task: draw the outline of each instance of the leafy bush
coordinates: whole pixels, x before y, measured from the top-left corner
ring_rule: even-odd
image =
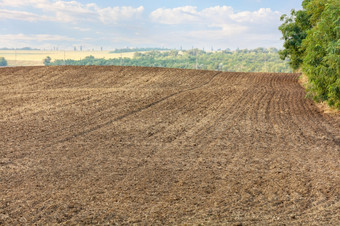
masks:
[[[4,57],[0,57],[0,66],[7,66],[8,64],[5,58]]]
[[[307,90],[313,97],[317,101],[326,101],[330,105],[340,109],[340,0],[304,0],[302,4],[304,10],[296,11],[293,10],[290,18],[283,14],[282,19],[284,22],[279,28],[283,34],[284,44],[284,50],[279,53],[282,59],[290,59],[290,64],[293,69],[297,69],[302,67],[303,72],[307,75],[309,83]]]
[[[320,16],[319,23],[310,30],[308,32],[307,38],[303,41],[303,45],[306,49],[303,65],[303,70],[308,77],[310,82],[309,91],[313,96],[316,101],[327,101],[329,105],[334,106],[340,109],[340,2],[337,0],[329,0],[325,5],[324,10]]]
[[[309,20],[311,16],[307,14],[307,12],[302,10],[298,11],[292,10],[291,12],[291,16],[283,15],[281,17],[281,21],[285,21],[279,28],[283,35],[284,45],[283,43],[284,49],[279,52],[280,56],[282,60],[286,59],[286,58],[290,59],[289,65],[295,70],[299,69],[303,61],[303,57],[305,49],[302,45],[302,41],[307,37],[307,32],[311,27]]]
[[[47,66],[51,64],[51,59],[48,55],[43,61],[44,65]]]

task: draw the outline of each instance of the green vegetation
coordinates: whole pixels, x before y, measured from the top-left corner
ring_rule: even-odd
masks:
[[[290,17],[283,15],[281,19],[285,22],[279,28],[283,34],[284,44],[284,50],[280,51],[280,55],[282,59],[290,59],[290,65],[294,70],[302,68],[303,73],[307,75],[309,83],[307,89],[308,93],[318,102],[325,101],[330,105],[340,109],[340,1],[336,0],[304,0],[302,4],[304,10],[296,11],[293,10]]]
[[[5,58],[4,57],[0,57],[0,66],[7,66],[8,64]]]
[[[283,60],[287,58],[290,59],[290,66],[295,70],[300,68],[303,61],[303,55],[305,50],[302,46],[302,41],[306,38],[307,34],[307,30],[311,28],[309,21],[309,15],[304,11],[298,11],[292,10],[290,18],[286,15],[281,16],[281,21],[285,21],[279,28],[283,34],[284,44],[283,43],[284,49],[279,52],[280,56]]]
[[[51,64],[51,57],[47,56],[43,61],[44,65],[47,66]]]
[[[201,50],[195,49],[183,51],[174,50],[161,52],[159,51],[152,51],[144,53],[136,52],[133,58],[124,58],[106,59],[89,56],[81,60],[57,60],[48,64],[49,65],[111,65],[134,66],[164,67],[171,68],[196,69],[210,70],[229,71],[260,72],[291,72],[287,61],[282,61],[279,56],[277,49],[273,48],[268,49],[260,48],[252,50],[241,50],[231,51],[227,50],[216,52],[206,52]]]
[[[121,49],[117,49],[113,51],[110,51],[110,53],[120,53],[135,52],[139,52],[156,51],[166,51],[171,49],[161,48],[123,48]]]

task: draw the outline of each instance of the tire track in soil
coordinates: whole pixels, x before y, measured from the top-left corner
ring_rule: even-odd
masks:
[[[259,94],[261,98],[256,98],[258,99],[253,102],[255,106],[252,109],[254,110],[248,111],[247,118],[249,122],[250,126],[249,130],[252,131],[253,135],[252,140],[251,142],[255,144],[256,143],[261,140],[261,136],[259,136],[263,133],[257,128],[265,127],[266,129],[266,126],[258,126],[260,125],[267,124],[267,123],[262,121],[260,117],[260,112],[265,106],[268,102],[268,99],[270,99],[270,91],[268,96],[268,90],[264,90],[260,89],[262,90],[258,90],[257,94]]]
[[[278,121],[280,121],[280,127],[286,129],[286,131],[292,131],[292,135],[296,131],[311,131],[314,133],[320,129],[318,120],[314,120],[320,118],[319,113],[315,111],[315,107],[311,111],[311,106],[308,100],[306,101],[300,87],[298,87],[301,91],[293,92],[289,92],[289,89],[285,87],[283,90],[284,95],[282,94],[280,95],[289,101],[285,101],[281,100],[276,103],[283,103],[277,107],[279,107],[279,111],[283,117],[279,117]],[[287,136],[292,140],[286,140],[292,147],[303,142],[311,144],[311,143],[315,143],[315,139],[305,136],[304,133],[299,133],[298,136]],[[295,114],[299,112],[307,112],[307,117],[304,117],[300,114]],[[311,182],[312,177],[306,180]],[[330,138],[332,138],[332,134],[328,133]],[[306,211],[307,212],[311,211],[309,207]],[[292,85],[288,87],[291,87],[298,88],[293,85]],[[314,138],[318,136],[319,135],[315,135]],[[311,189],[307,192],[310,193]],[[303,127],[300,125],[304,125]],[[305,109],[308,108],[308,110]]]
[[[336,144],[339,148],[340,151],[340,134],[339,130],[335,131],[333,127],[329,125],[327,127],[329,128],[326,128],[322,122],[327,122],[326,118],[322,116],[316,107],[312,103],[309,99],[307,103],[307,104],[303,102],[303,97],[302,97],[298,99],[300,103],[297,103],[297,105],[302,107],[303,111],[303,112],[307,113],[308,118],[302,118],[303,121],[304,119],[305,124],[307,124],[313,132],[314,137],[319,137],[321,136],[317,133],[322,133],[326,135],[322,137],[324,137],[329,139]],[[338,134],[337,136],[333,136],[333,134]],[[316,120],[311,120],[313,119],[318,119]]]
[[[299,130],[305,130],[301,135],[309,141],[315,143],[315,139],[311,137],[320,137],[320,133],[326,134],[325,138],[326,137],[331,140],[337,145],[340,146],[340,140],[332,135],[337,132],[330,126],[336,122],[334,121],[328,125],[327,117],[322,116],[321,114],[315,106],[310,100],[306,100],[304,93],[301,87],[298,87],[298,91],[290,94],[289,99],[290,100],[286,105],[289,110],[286,112],[290,119],[291,118],[295,125],[301,124],[305,126],[303,127],[297,126]],[[303,115],[300,113],[306,114],[308,116]]]
[[[113,123],[121,120],[135,114],[145,110],[154,106],[175,96],[182,94],[182,93],[198,89],[209,84],[220,72],[216,73],[215,73],[209,81],[199,86],[177,92],[162,98],[156,101],[146,105],[142,107],[127,113],[108,121],[104,123],[99,124],[87,130],[82,131],[71,136],[65,138],[61,140],[57,141],[57,143],[62,143],[67,142],[78,137],[83,136],[87,134],[95,131],[109,125]],[[44,148],[48,148],[56,144],[56,143],[48,145]]]
[[[48,134],[49,133],[44,134],[44,137],[49,137],[51,134],[55,136],[53,137],[60,136],[57,134],[62,132],[65,133],[66,131],[70,131],[74,130],[74,126],[77,125],[77,122],[73,123],[67,125],[70,125],[67,127],[63,127],[56,130],[52,131]],[[109,107],[109,105],[105,105],[109,108],[107,108],[104,113],[104,111],[97,111],[93,114],[91,118],[95,119],[99,117],[102,115],[104,115],[106,111],[110,111],[114,106]],[[76,104],[77,100],[74,101],[69,103],[68,106],[72,106],[72,105]],[[91,127],[96,123],[92,123],[87,126]],[[167,73],[168,72],[164,71],[162,73],[163,75]],[[63,106],[62,104],[63,108],[67,107],[64,103]],[[189,74],[193,72],[191,71],[187,72],[189,73]],[[90,121],[92,120],[88,118],[89,122]],[[102,94],[100,95],[104,95],[106,94]],[[97,120],[93,120],[91,121],[95,121]],[[85,101],[87,100],[85,99],[84,99]],[[131,71],[130,73],[132,74]],[[60,110],[62,110],[61,108]],[[57,126],[56,128],[58,128]],[[99,116],[98,115],[99,113]]]
[[[255,116],[254,115],[255,119],[258,115],[257,113],[260,108],[262,101],[263,103],[264,96],[265,98],[268,94],[266,91],[264,92],[259,92],[257,93],[261,93],[259,100],[257,97],[258,101],[252,102],[249,101],[248,104],[251,103],[250,106],[251,109],[255,109],[250,111],[245,111],[241,113],[239,117],[249,119],[250,115],[253,115],[254,112]],[[283,120],[282,117],[279,116],[275,121],[279,124],[281,128],[283,127],[284,123],[287,123],[287,121]],[[284,99],[290,99],[290,95],[288,94],[286,94],[287,90],[286,89],[282,91],[285,92],[285,95],[281,98]],[[270,94],[269,97],[269,104],[266,106],[270,106],[270,102],[271,103],[275,93],[273,91],[271,96]],[[281,111],[279,111],[280,113],[278,114],[282,114],[283,106],[277,105],[277,107],[275,107]],[[251,131],[255,128],[254,124],[250,124],[247,128]],[[282,96],[282,92],[278,94],[276,95]],[[268,116],[268,107],[266,107],[267,114]],[[245,105],[248,103],[246,102],[247,103],[243,103],[240,105]],[[292,143],[296,143],[298,141],[296,140]],[[258,97],[259,95],[256,94],[255,96]],[[290,127],[288,127],[288,129],[293,129]],[[281,103],[281,101],[276,102],[279,103]],[[216,120],[220,122],[222,120]],[[191,175],[187,175],[188,178]],[[237,117],[235,121],[238,119]],[[218,122],[215,123],[218,124]]]
[[[216,111],[220,107],[222,103],[221,98],[212,98],[218,94],[209,95],[208,89],[212,89],[209,87],[205,87],[204,90],[199,89],[187,92],[179,98],[179,96],[175,99],[185,100],[183,105],[177,101],[168,102],[166,106],[158,106],[162,109],[173,109],[171,110],[165,110],[162,116],[162,120],[170,124],[157,133],[163,132],[157,136],[160,137],[166,137],[166,143],[170,144],[176,142],[178,139],[180,143],[186,141],[187,134],[191,134],[195,130],[197,130],[197,125],[202,124],[206,124],[210,122],[211,118],[217,117],[216,115],[208,114],[201,115],[201,113],[207,111],[207,109],[213,107]],[[193,114],[196,120],[188,125],[186,120]],[[178,111],[181,113],[175,116],[172,113],[172,111]],[[184,125],[180,130],[176,129],[180,125]],[[167,117],[169,117],[176,119],[168,121]],[[163,139],[158,141],[161,143]],[[205,108],[205,111],[200,110]],[[158,113],[162,115],[162,112]]]
[[[192,176],[190,172],[186,173],[187,172],[182,172],[179,177],[182,178],[189,178]],[[133,171],[135,172],[131,174],[133,175],[129,175],[129,177],[125,180],[130,181],[128,180],[135,177],[138,175],[138,171]],[[221,117],[217,119],[219,120],[214,121],[215,124],[219,124],[223,117]],[[203,145],[205,146],[200,146],[201,149],[206,150],[208,146],[209,145]],[[236,100],[237,101],[231,102],[233,103],[237,103],[241,105],[243,104],[245,104],[241,102]],[[215,140],[219,138],[215,135],[214,137],[213,135],[211,139]],[[240,118],[240,114],[238,114],[238,112],[236,112],[232,115],[239,116]],[[206,128],[206,131],[211,129],[214,125],[213,126],[209,126],[207,130]],[[238,107],[233,104],[231,105],[234,106],[235,109],[239,109]],[[203,134],[198,135],[204,138],[204,131]],[[163,159],[162,156],[158,156],[158,159]],[[249,102],[247,98],[244,99],[246,99],[246,103]],[[210,134],[210,132],[205,132],[205,133]],[[169,189],[173,189],[173,185],[172,187]],[[205,125],[210,123],[209,122],[205,124]],[[211,143],[211,141],[206,143]],[[168,148],[164,148],[165,150]],[[164,153],[160,153],[158,154],[162,154]],[[213,193],[210,194],[213,195]],[[203,130],[202,128],[201,130]],[[152,164],[151,162],[150,164]],[[146,168],[148,168],[147,166]],[[206,142],[206,139],[205,140]],[[189,180],[190,182],[190,179]]]
[[[36,116],[38,121],[40,116],[49,112],[50,118],[52,113],[55,117],[55,115],[71,106],[75,106],[77,104],[89,104],[87,96],[91,96],[88,93],[84,98],[80,93],[76,96],[70,97],[66,100],[60,101],[60,98],[55,98],[61,102],[53,105],[53,109],[57,109],[57,112],[53,112],[48,109],[36,111],[36,109],[32,109],[31,111],[27,110],[18,113],[21,117],[20,121],[25,121],[25,118],[29,118],[34,119]],[[31,133],[33,132],[31,129],[30,134],[35,135],[29,138],[33,141],[41,140],[45,140],[49,141],[63,135],[63,133],[65,134],[68,129],[73,128],[80,123],[78,119],[75,120],[67,123],[68,127],[59,127],[60,123],[56,124],[52,127],[48,124],[46,124],[47,128],[42,128],[39,133]],[[99,93],[93,94],[92,92],[91,98],[99,99],[101,96],[105,96],[105,93]],[[25,126],[26,125],[16,120],[19,127]],[[6,119],[7,120],[11,118],[15,117],[15,115],[11,115],[11,117]]]
[[[244,117],[246,115],[247,117],[245,118],[248,118],[250,110],[249,109],[253,108],[252,102],[252,98],[250,98],[249,101],[245,101],[245,103],[240,103],[240,105],[245,106],[243,105],[248,105],[249,107],[247,111],[244,111],[240,114],[237,112],[232,115],[234,115],[238,116],[235,121],[236,121],[240,118]],[[259,101],[256,101],[255,106],[257,106],[258,107],[261,102],[262,98],[267,94],[265,93],[263,93],[263,94]],[[213,126],[209,128],[211,128],[216,126],[224,120],[221,120],[222,117],[221,117],[214,123],[217,125],[213,125]],[[181,177],[188,178],[190,177],[190,173],[186,175],[182,175]],[[206,145],[203,149],[207,149]],[[251,126],[247,128],[254,128]],[[208,134],[210,134],[210,132],[205,132]],[[237,108],[239,107],[235,106],[236,109],[239,109]],[[249,99],[244,98],[247,100]],[[239,103],[238,101],[235,102]],[[221,138],[216,138],[218,139],[220,139]],[[214,137],[215,140],[216,137]],[[213,195],[212,193],[211,197]],[[201,135],[200,137],[202,137]]]
[[[94,121],[93,123],[85,125],[87,126],[85,127],[90,127],[89,131],[90,130],[92,130],[91,128],[93,127],[98,129],[101,128],[97,126],[95,121],[97,121],[93,119],[97,119],[103,116],[107,115],[108,112],[111,112],[112,109],[115,108],[115,105],[111,105],[113,106],[109,106],[105,109],[100,111],[96,111],[95,113],[91,115],[91,118],[88,118],[87,121]],[[164,76],[170,72],[163,70],[159,71],[162,72],[157,76],[160,77],[164,77],[169,80],[171,80],[171,75]],[[116,121],[118,121],[130,115],[130,113],[126,113],[125,115],[124,113],[124,117],[118,117],[118,120],[113,120],[109,122],[105,123],[105,125],[108,125]],[[72,125],[67,128],[62,128],[58,131],[60,132],[67,130],[65,131],[72,131],[73,125]],[[194,73],[197,74],[197,72],[191,70],[186,70],[187,74],[195,74],[192,72],[196,72]],[[148,70],[151,68],[148,68],[147,73],[144,74],[151,73],[155,72],[153,71],[155,70]],[[135,111],[134,110],[132,114],[134,114],[144,109],[139,109]],[[161,101],[157,101],[157,103],[158,103],[166,99],[168,99],[168,97],[165,97],[167,98],[163,98]],[[191,79],[189,75],[187,78],[187,79]],[[132,69],[131,74],[133,74],[134,70],[133,71]],[[161,70],[157,68],[156,68],[157,71]],[[207,72],[200,72],[202,74]],[[147,106],[147,108],[150,107],[152,106]],[[86,132],[84,135],[87,134]],[[136,83],[135,80],[134,83]],[[169,98],[171,97],[170,95]],[[54,133],[56,132],[51,132]]]
[[[50,99],[48,102],[48,104],[53,105],[55,109],[60,109],[61,112],[65,107],[67,107],[72,106],[81,102],[83,102],[87,101],[87,98],[82,96],[84,95],[80,93],[78,96],[72,95],[74,96],[70,97],[68,101],[62,100],[64,101],[60,101],[59,98],[59,96],[55,96],[53,97],[53,101],[52,103]],[[24,115],[30,115],[35,116],[33,115],[38,115],[44,111],[48,110],[47,109],[47,107],[45,110],[41,110],[37,111],[34,109],[25,109],[24,113],[26,114]],[[16,112],[16,114],[11,114],[11,116],[9,117],[6,118],[8,119],[18,117],[18,115],[22,115],[23,112]],[[40,93],[44,91],[32,91],[28,93],[34,94]],[[99,93],[97,94],[91,94],[91,96],[96,95],[104,96],[106,94],[104,93]],[[22,94],[27,94],[27,92],[24,91],[23,93],[19,93]]]
[[[228,122],[232,121],[236,122],[231,127],[227,127],[223,130],[214,135],[207,143],[209,144],[202,147],[205,151],[206,155],[210,155],[208,150],[215,147],[221,141],[222,145],[224,140],[225,140],[229,133],[233,133],[228,131],[237,125],[241,126],[240,133],[244,134],[243,137],[242,143],[248,143],[253,144],[254,140],[257,136],[247,136],[254,133],[255,129],[255,125],[249,121],[251,113],[253,113],[253,108],[257,108],[263,99],[266,95],[266,93],[261,93],[259,99],[254,102],[254,97],[250,95],[243,96],[245,102],[239,101],[235,101],[241,106],[243,106],[243,111],[236,111],[240,108],[236,105],[234,111],[226,117],[226,115],[222,115],[222,117],[218,118],[213,126],[208,128],[207,134],[214,133],[214,127],[224,125]],[[228,156],[232,155],[232,151],[225,152],[221,150],[214,154],[216,159],[213,161],[217,161],[217,165],[213,162],[209,163],[215,165],[211,166],[206,165],[206,173],[210,173],[213,178],[225,178],[226,171],[222,169],[233,162],[232,158],[226,161],[230,163],[221,163],[221,159],[216,156]],[[216,198],[216,194],[219,193],[222,198],[225,194],[225,187],[215,183],[212,188],[214,189],[205,194],[206,203],[210,203],[211,206],[214,206],[216,202],[220,202],[220,199]],[[186,176],[188,179],[190,176],[190,172]],[[231,134],[230,139],[235,139]],[[232,220],[231,220],[228,222],[237,222]],[[253,194],[247,193],[251,196]],[[216,166],[220,165],[219,167]]]
[[[178,99],[185,99],[187,103],[184,107],[187,106],[197,106],[195,107],[191,107],[191,111],[185,111],[180,115],[178,116],[178,120],[181,120],[181,117],[187,118],[189,114],[196,116],[196,123],[191,125],[191,127],[185,127],[185,131],[175,134],[175,139],[170,141],[172,142],[176,140],[181,138],[181,136],[187,133],[192,132],[191,130],[202,130],[202,126],[198,128],[200,129],[194,128],[204,120],[206,121],[203,125],[209,124],[212,122],[209,120],[218,118],[220,116],[210,113],[203,116],[198,114],[208,111],[208,109],[213,107],[217,111],[221,106],[223,102],[221,99],[221,91],[214,93],[217,89],[221,89],[219,84],[220,84],[222,79],[223,81],[228,77],[221,74],[220,79],[214,79],[215,83],[219,83],[218,86],[219,88],[215,87],[211,82],[210,85],[214,87],[202,87],[197,89],[193,91],[186,92],[186,96],[178,97]],[[191,95],[195,95],[195,99],[190,100]],[[218,102],[219,102],[218,106],[213,105]],[[198,105],[202,109],[198,111]],[[176,125],[176,122],[171,123]],[[217,95],[220,98],[216,98]],[[173,103],[177,105],[177,102]],[[211,93],[214,95],[209,95]],[[228,89],[228,93],[230,92]],[[227,80],[230,81],[232,80]],[[205,90],[200,90],[203,89]]]
[[[145,166],[149,163],[148,159],[147,161],[145,161],[137,167],[134,168],[133,171],[124,176],[120,179],[116,179],[116,181],[115,188],[119,188],[123,184],[129,181],[131,181],[131,178],[136,178],[135,174],[136,175],[138,175],[138,170],[142,169],[140,168],[145,168]],[[214,79],[219,73],[216,73],[208,82],[198,87],[194,87],[190,89],[189,90],[190,91],[197,89],[206,85]],[[176,94],[174,94],[171,96],[182,94],[188,92],[188,90],[184,90]],[[154,155],[155,153],[151,153],[148,157],[150,160]],[[156,102],[159,103],[163,100],[160,100]],[[155,101],[154,104],[156,104]],[[168,97],[167,99],[169,99]],[[147,109],[146,107],[145,109]]]
[[[154,158],[158,153],[153,151],[148,153],[147,158],[148,159],[144,159],[142,163],[137,167],[135,167],[132,171],[125,175],[120,179],[116,181],[114,188],[117,189],[130,182],[133,182],[136,177],[137,179],[139,174],[140,175],[139,171],[142,169],[146,169],[152,165],[152,158]],[[193,91],[197,92],[202,88],[211,83],[212,80],[217,80],[216,77],[219,73],[216,73],[213,78],[209,81],[201,86],[192,88],[188,90],[181,91],[181,92],[177,94],[176,98],[180,98],[177,96],[182,95],[182,99],[184,99],[183,94],[189,95],[189,93]],[[188,131],[182,131],[178,133],[176,133],[176,139],[168,140],[166,142],[167,145],[171,145],[174,142],[182,135],[186,133]],[[184,115],[188,113],[187,111],[186,111],[171,122],[171,125],[164,129],[168,129],[178,121]],[[204,101],[199,103],[198,105],[200,106],[204,103],[208,102],[208,98],[207,97]],[[202,95],[204,94],[202,91],[201,96],[197,96],[196,99],[198,99],[202,101]],[[186,101],[186,105],[185,103],[184,108],[185,110],[185,106],[187,106],[192,103],[190,101]],[[210,99],[210,104],[212,104],[212,102]],[[145,115],[148,112],[144,112]],[[162,148],[166,149],[166,146]],[[165,104],[166,101],[162,102]]]
[[[108,105],[105,107],[107,108],[100,111],[96,111],[92,114],[90,118],[87,118],[87,121],[94,121],[94,122],[85,126],[90,127],[96,126],[96,120],[93,120],[103,116],[104,116],[109,112],[116,106],[114,105]],[[78,122],[74,122],[76,123],[72,123],[66,127],[60,128],[59,130],[51,131],[49,134],[45,134],[45,136],[50,136],[48,135],[59,133],[57,132],[73,131],[75,124],[76,126]],[[58,106],[61,107],[60,111],[68,107],[68,106],[72,106],[76,104],[80,104],[77,102],[82,101],[82,102],[87,101],[86,98],[82,98],[79,100],[72,100],[71,102],[67,103],[63,102],[63,104],[58,104],[60,105],[56,106],[58,109]],[[171,80],[171,76],[163,76],[169,73],[165,70],[164,70],[157,76],[160,77],[165,77]],[[150,71],[148,67],[148,70],[145,70],[146,72],[142,74],[154,73],[155,70],[152,67]],[[134,71],[136,70],[129,70],[125,69],[126,73],[128,73],[131,75],[136,72]],[[96,94],[98,95],[105,96],[106,94],[110,94],[110,92],[105,92],[107,93]],[[188,69],[187,73],[192,75],[194,71],[189,71]],[[118,72],[121,73],[124,71],[124,68],[123,68]],[[156,68],[156,71],[159,71],[161,69]],[[44,83],[49,83],[45,81],[44,81]],[[28,114],[28,111],[24,112]],[[62,77],[64,76],[60,76],[58,77]],[[127,74],[123,75],[126,76],[126,75]],[[136,83],[135,80],[134,83]],[[71,98],[74,99],[74,98],[75,97]]]
[[[225,109],[223,113],[215,118],[213,123],[212,123],[206,128],[201,128],[201,133],[197,134],[197,138],[198,137],[204,136],[204,134],[209,134],[213,133],[214,129],[215,128],[224,121],[229,121],[238,122],[242,115],[249,107],[248,108],[248,103],[251,103],[252,96],[252,90],[249,88],[243,92],[239,92],[237,96],[233,95],[236,99],[232,101],[232,103]],[[230,131],[233,127],[235,125],[229,125],[231,126],[226,126],[226,131]],[[245,109],[240,106],[245,106],[246,110],[243,110]],[[249,81],[243,81],[246,83]]]
[[[307,143],[319,146],[318,142],[318,138],[322,138],[324,143],[325,138],[329,141],[333,142],[334,146],[340,151],[340,146],[339,141],[332,135],[339,134],[331,125],[337,124],[335,122],[328,124],[328,120],[325,119],[311,102],[311,101],[304,99],[304,94],[301,90],[300,92],[289,95],[289,99],[291,104],[287,104],[289,110],[287,114],[292,121],[290,124],[296,125],[296,126],[300,132],[299,134],[301,138],[295,140],[295,144]],[[320,209],[326,209],[325,207],[331,204],[333,205],[337,202],[339,202],[340,196],[334,199],[328,197],[321,200],[317,201],[317,203],[313,202],[312,206],[307,207],[301,214],[296,214],[296,216],[301,216],[306,215],[309,213],[314,212]],[[309,181],[311,181],[318,176],[308,178]],[[328,175],[323,172],[318,172],[318,175],[326,174],[324,176]],[[325,148],[323,155],[327,154],[328,150]],[[295,112],[299,113],[303,111],[304,115],[300,114],[294,114]],[[304,125],[304,127],[298,126],[299,125]],[[318,214],[312,213],[316,216]],[[326,134],[326,136],[322,136]],[[339,190],[337,193],[339,194]]]
[[[107,95],[113,93],[108,91],[107,93],[85,94],[89,97],[82,97],[78,99],[74,100],[75,99],[70,97],[71,101],[69,103],[57,105],[55,107],[61,112],[68,107],[72,106],[85,104],[88,105],[92,102],[94,103],[98,102],[95,100],[101,97],[106,97]],[[106,105],[103,110],[98,111],[98,109],[94,109],[94,113],[88,114],[88,117],[86,117],[86,121],[90,121],[91,122],[106,114],[104,113],[109,112],[116,106],[114,105]],[[75,126],[80,122],[76,121],[69,124],[68,123],[68,127],[63,127],[57,130],[52,131],[49,133],[45,133],[46,137],[47,136],[60,132],[61,133],[67,131],[72,131]],[[94,123],[87,124],[86,126],[93,126]],[[93,100],[89,99],[90,95]]]
[[[225,109],[224,112],[228,112],[228,114],[230,117],[233,116],[234,112],[235,109],[239,109],[239,107],[242,103],[248,101],[243,99],[245,99],[248,97],[249,91],[246,91],[246,93],[238,92],[238,95],[231,97],[233,98],[231,106]],[[214,126],[220,122],[221,118],[223,118],[224,114],[220,115],[216,118],[214,120],[214,124],[210,125],[207,129],[208,132],[210,132],[209,130],[214,127]],[[235,82],[234,80],[233,82]],[[234,92],[233,94],[235,94]]]
[[[159,133],[162,133],[158,136],[165,137],[166,143],[170,143],[173,142],[178,139],[184,134],[191,130],[191,129],[195,127],[195,124],[189,125],[191,126],[186,125],[185,127],[181,129],[181,131],[174,134],[169,135],[169,134],[172,130],[176,130],[176,127],[178,127],[178,125],[185,124],[181,122],[182,118],[186,115],[193,114],[198,110],[192,105],[197,106],[197,105],[202,106],[206,106],[209,101],[209,105],[213,105],[218,100],[212,100],[207,96],[202,95],[200,96],[197,95],[192,101],[190,98],[191,93],[189,90],[185,95],[189,97],[187,98],[183,97],[180,99],[186,99],[184,105],[178,105],[180,104],[176,101],[175,100],[176,108],[172,108],[172,109],[176,109],[181,113],[175,116],[171,114],[172,120],[167,122],[170,124],[168,126],[163,128],[152,135],[153,136],[154,136]],[[165,107],[170,108],[172,107],[174,103],[168,103],[170,104],[169,105]],[[202,119],[197,117],[196,122],[197,123],[199,123]],[[167,120],[168,119],[164,118],[163,122]]]
[[[269,85],[269,89],[274,91],[273,98],[271,98],[269,104],[267,105],[270,107],[266,109],[266,113],[269,117],[270,124],[271,124],[273,129],[274,129],[276,137],[276,144],[285,143],[285,140],[282,140],[283,135],[282,137],[281,129],[279,128],[284,128],[285,124],[282,120],[281,117],[281,102],[286,99],[284,95],[286,94],[281,94],[280,89],[279,90],[276,88],[282,88],[281,84],[277,85],[277,81],[279,80],[279,76],[276,76],[270,80]]]

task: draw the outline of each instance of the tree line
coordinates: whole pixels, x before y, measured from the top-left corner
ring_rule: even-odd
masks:
[[[44,61],[44,65],[110,65],[133,66],[162,67],[172,68],[195,69],[210,70],[229,71],[233,72],[237,71],[250,72],[284,72],[288,73],[292,72],[289,66],[288,60],[281,60],[277,48],[271,48],[267,49],[263,48],[259,48],[251,50],[245,49],[232,51],[226,50],[215,52],[207,52],[203,50],[194,49],[178,51],[180,50],[161,51],[155,50],[143,53],[139,52],[135,52],[133,58],[115,58],[111,59],[97,58],[89,56],[81,60],[73,60],[69,59],[65,60],[56,60],[52,62],[47,57]]]
[[[307,92],[317,101],[326,101],[329,105],[340,109],[340,0],[303,0],[302,5],[303,9],[298,11],[292,10],[290,15],[283,15],[280,19],[284,22],[279,28],[283,35],[284,45],[284,49],[279,52],[281,59],[289,59],[290,66],[295,70],[301,70],[308,78]]]
[[[163,48],[123,48],[119,49],[116,49],[112,51],[109,52],[112,53],[122,53],[135,52],[139,52],[154,51],[158,50],[159,51],[169,50],[171,49]]]

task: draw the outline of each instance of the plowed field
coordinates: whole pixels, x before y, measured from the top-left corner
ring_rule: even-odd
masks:
[[[340,124],[339,115],[322,114],[311,100],[305,99],[305,93],[298,83],[299,74],[241,73],[153,68],[124,67],[34,67],[0,68],[0,224],[101,224],[225,224],[229,225],[252,224],[264,225],[275,224],[340,225]]]

